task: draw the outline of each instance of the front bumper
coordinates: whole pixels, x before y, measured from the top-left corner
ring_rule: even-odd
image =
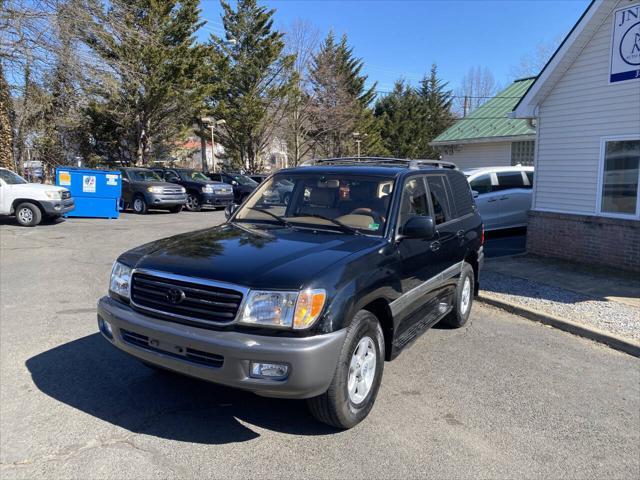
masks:
[[[187,200],[187,194],[166,194],[146,193],[146,202],[149,208],[160,207],[167,208],[180,205],[184,205]]]
[[[232,192],[228,194],[206,193],[202,193],[201,197],[203,205],[220,206],[227,206],[234,203],[234,195]]]
[[[128,306],[109,297],[103,297],[98,304],[98,316],[112,325],[113,337],[103,336],[121,350],[140,359],[176,372],[216,383],[250,391],[264,396],[301,399],[313,397],[323,393],[327,390],[332,379],[347,330],[308,337],[272,337],[232,331],[214,331],[165,321],[139,313]],[[283,380],[258,379],[250,377],[250,361],[282,363],[289,365],[288,377]],[[197,352],[198,358],[213,358],[212,365],[207,365],[191,360],[190,352]]]
[[[72,197],[64,200],[43,201],[39,201],[44,211],[45,215],[50,216],[61,216],[75,209],[75,203]]]

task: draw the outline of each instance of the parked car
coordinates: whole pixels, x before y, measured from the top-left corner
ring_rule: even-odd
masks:
[[[382,380],[384,362],[392,359],[430,327],[441,321],[456,328],[467,324],[483,261],[483,230],[468,184],[462,172],[424,162],[388,161],[364,164],[357,159],[342,159],[338,167],[334,161],[318,162],[318,166],[281,170],[262,184],[242,206],[227,206],[227,224],[150,243],[121,254],[112,268],[109,293],[98,302],[98,326],[106,340],[151,367],[165,369],[271,397],[307,399],[312,413],[321,421],[340,428],[351,428],[369,415]],[[264,202],[264,194],[283,178],[295,185],[289,203],[276,205]]]
[[[249,177],[258,183],[262,183],[267,177],[268,179],[269,174],[253,174],[249,175]]]
[[[227,184],[213,181],[200,171],[191,169],[177,168],[168,168],[164,169],[152,169],[166,181],[180,185],[186,189],[187,197],[185,208],[190,211],[200,211],[203,206],[224,207],[234,202],[234,196],[232,186]]]
[[[31,227],[38,225],[44,218],[52,219],[57,218],[75,209],[75,204],[68,189],[61,187],[36,183],[29,183],[23,178],[12,171],[4,168],[0,168],[0,215],[14,215],[19,225]]]
[[[122,180],[122,209],[132,208],[136,214],[145,214],[150,209],[163,209],[168,210],[172,213],[177,213],[181,211],[187,200],[187,196],[185,188],[181,186],[166,182],[156,173],[150,169],[140,168],[121,168]]]
[[[527,226],[527,212],[531,208],[534,167],[520,166],[513,167],[488,167],[464,171],[470,184],[480,214],[483,220],[485,231]]]
[[[249,177],[240,173],[230,172],[210,173],[205,174],[212,180],[229,184],[233,186],[234,199],[236,203],[242,203],[258,185],[258,183]]]
[[[293,189],[293,183],[288,180],[289,179],[276,177],[275,181],[271,183],[271,188],[264,194],[269,197],[269,203],[288,203]],[[268,175],[264,176],[268,178]]]

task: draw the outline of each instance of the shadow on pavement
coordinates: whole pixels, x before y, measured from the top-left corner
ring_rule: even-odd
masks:
[[[174,440],[205,444],[221,444],[246,441],[261,436],[240,422],[245,422],[261,428],[297,435],[323,435],[336,433],[335,429],[319,423],[308,413],[305,402],[264,398],[248,393],[173,374],[153,371],[127,355],[117,350],[97,333],[62,345],[30,358],[26,364],[35,384],[42,392],[55,399],[93,416],[133,432]]]

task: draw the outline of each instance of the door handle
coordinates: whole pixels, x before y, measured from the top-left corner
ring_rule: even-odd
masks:
[[[499,201],[500,200],[505,200],[511,198],[507,196],[503,197],[500,197]]]
[[[439,241],[433,241],[430,246],[431,250],[435,252],[435,251],[439,250],[441,245]]]
[[[465,231],[463,230],[459,230],[458,232],[457,230],[456,236],[459,238],[463,238],[465,235]]]
[[[497,199],[495,198],[491,198],[493,199],[488,199],[487,201],[488,203],[497,201]]]

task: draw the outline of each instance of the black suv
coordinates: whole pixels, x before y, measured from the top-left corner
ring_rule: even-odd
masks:
[[[165,181],[180,185],[186,189],[187,199],[185,207],[190,211],[200,211],[203,206],[224,207],[233,203],[234,197],[232,186],[224,183],[211,181],[207,176],[200,171],[191,169],[179,168],[166,168],[162,169],[154,169],[154,172],[163,177]]]
[[[243,203],[246,198],[253,192],[258,185],[258,183],[249,177],[240,173],[230,172],[226,172],[214,173],[210,172],[206,174],[211,180],[229,184],[233,186],[234,199],[236,203]]]
[[[122,209],[132,208],[136,214],[145,214],[150,209],[166,209],[173,213],[179,213],[187,200],[186,191],[184,187],[163,181],[157,174],[151,170],[142,168],[121,168],[122,180],[122,186],[121,205]]]
[[[146,364],[268,396],[308,400],[312,413],[321,421],[340,428],[350,428],[365,418],[373,406],[382,378],[384,362],[392,359],[422,333],[440,320],[455,328],[467,324],[483,258],[483,228],[466,177],[451,165],[440,162],[344,159],[319,161],[313,166],[282,170],[263,182],[241,207],[227,207],[228,221],[222,225],[149,243],[122,254],[114,264],[108,294],[98,304],[98,328],[111,343]],[[288,204],[267,203],[265,194],[279,178],[295,185]]]

